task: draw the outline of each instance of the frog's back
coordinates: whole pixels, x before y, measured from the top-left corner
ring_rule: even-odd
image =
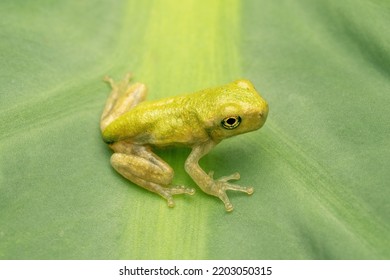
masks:
[[[125,140],[137,144],[149,144],[157,146],[180,145],[185,145],[189,146],[199,141],[203,141],[207,139],[207,134],[202,128],[200,124],[195,111],[189,108],[188,96],[182,96],[167,98],[155,101],[149,101],[141,103],[109,124],[103,132],[103,140],[109,143]]]

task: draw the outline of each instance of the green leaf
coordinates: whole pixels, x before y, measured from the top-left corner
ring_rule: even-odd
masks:
[[[386,1],[324,1],[237,1],[208,0],[166,1],[3,1],[0,5],[1,28],[0,55],[1,59],[0,120],[0,259],[390,259],[390,178],[389,103],[390,35],[388,31],[390,6]],[[254,185],[255,192],[252,196],[230,193],[235,210],[226,214],[222,202],[197,190],[196,195],[176,197],[176,208],[169,209],[164,200],[124,179],[111,168],[109,162],[111,152],[101,139],[98,121],[110,88],[101,81],[106,73],[119,80],[128,71],[134,72],[134,80],[148,84],[150,100],[223,84],[242,77],[250,79],[269,103],[270,113],[264,129],[225,140],[200,162],[205,171],[215,170],[217,177],[240,171],[242,185]],[[175,183],[196,186],[184,171],[183,164],[190,150],[173,148],[157,152],[175,169]]]

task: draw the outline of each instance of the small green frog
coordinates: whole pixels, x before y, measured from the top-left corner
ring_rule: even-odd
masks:
[[[228,182],[240,178],[239,172],[214,180],[212,171],[206,174],[198,164],[199,160],[221,141],[226,138],[258,129],[263,126],[268,114],[268,106],[266,102],[256,91],[253,85],[247,80],[239,80],[220,87],[202,90],[193,94],[170,97],[155,101],[144,101],[146,97],[146,85],[139,83],[130,84],[130,73],[121,82],[116,83],[109,77],[104,78],[111,86],[112,90],[104,108],[100,124],[103,138],[114,152],[111,158],[111,164],[120,174],[134,183],[165,198],[169,207],[174,207],[173,195],[182,194],[194,194],[195,189],[172,185],[174,173],[171,167],[158,156],[152,152],[151,147],[160,147],[176,145],[188,146],[193,149],[185,162],[185,170],[202,190],[206,193],[220,198],[223,202],[227,211],[232,211],[233,207],[226,193],[227,189],[253,194],[253,187],[243,187]]]

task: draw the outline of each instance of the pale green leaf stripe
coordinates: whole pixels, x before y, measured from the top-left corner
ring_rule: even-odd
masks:
[[[215,1],[172,1],[156,0],[149,7],[149,16],[145,22],[144,34],[133,48],[135,52],[141,56],[140,65],[135,74],[136,79],[140,79],[147,84],[150,90],[149,98],[154,99],[199,89],[203,87],[212,86],[228,82],[241,76],[239,56],[240,1],[236,0],[230,1],[219,0]],[[122,246],[121,257],[126,258],[137,256],[139,258],[183,258],[187,259],[200,258],[208,258],[208,246],[210,231],[208,219],[210,215],[211,208],[206,206],[204,200],[215,200],[206,196],[201,196],[198,188],[196,195],[187,199],[176,199],[177,205],[174,210],[168,209],[162,202],[157,216],[154,211],[147,210],[154,208],[159,201],[148,197],[131,205],[132,209],[138,209],[136,213],[129,213],[128,225],[121,239]],[[184,160],[183,156],[188,154],[187,150],[182,153],[181,159],[174,162],[177,183],[185,183],[189,185],[195,185],[192,181],[178,174],[182,173]],[[210,206],[224,213],[223,203],[218,202]],[[130,16],[134,7],[130,4],[127,10]],[[191,210],[183,204],[192,203]],[[132,21],[128,20],[127,24],[130,30]]]

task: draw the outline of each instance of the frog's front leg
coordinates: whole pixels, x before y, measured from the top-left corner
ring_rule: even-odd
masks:
[[[196,190],[182,186],[172,186],[172,181],[174,173],[171,167],[149,149],[143,146],[134,145],[130,143],[122,142],[118,142],[110,145],[115,152],[111,158],[111,164],[120,174],[134,183],[148,190],[158,194],[167,200],[169,208],[174,206],[173,195],[180,194],[194,194]]]
[[[194,146],[191,153],[187,159],[185,165],[185,169],[187,172],[197,184],[204,192],[217,197],[221,199],[225,206],[226,211],[232,211],[233,207],[226,193],[227,190],[230,190],[244,192],[248,194],[253,194],[253,187],[242,187],[238,185],[229,183],[230,180],[238,180],[240,177],[239,173],[235,173],[231,175],[222,177],[218,179],[213,179],[213,172],[206,174],[200,167],[198,161],[213,148],[216,144],[211,141],[208,142],[200,145]]]

